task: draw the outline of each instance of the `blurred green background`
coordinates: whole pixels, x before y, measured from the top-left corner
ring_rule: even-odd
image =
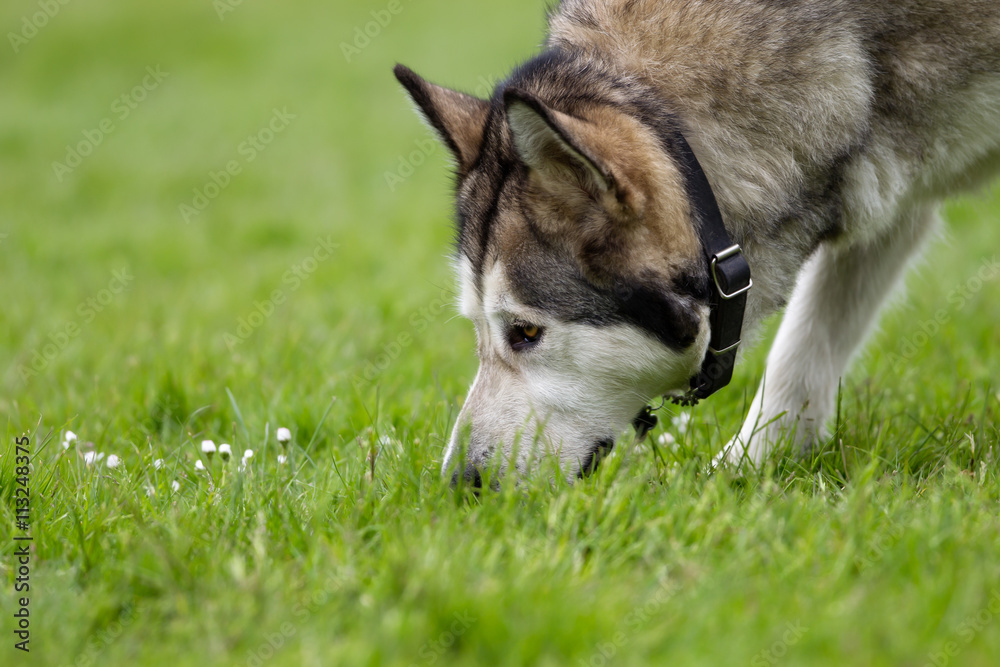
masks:
[[[440,2],[402,2],[393,15],[385,2],[304,2],[280,8],[253,2],[229,3],[205,0],[141,6],[118,2],[68,2],[25,43],[8,44],[0,60],[3,106],[0,128],[0,249],[5,290],[1,407],[20,429],[38,419],[101,420],[93,412],[107,407],[112,421],[124,387],[140,385],[152,395],[170,386],[169,376],[200,377],[192,403],[212,403],[223,386],[243,386],[263,396],[318,394],[321,410],[332,393],[348,394],[349,379],[394,342],[412,315],[451,291],[449,202],[450,179],[443,149],[425,155],[428,136],[390,72],[400,60],[448,83],[474,89],[540,42],[543,16],[538,4],[482,6]],[[471,329],[453,320],[450,302],[380,376],[384,391],[393,392],[435,372],[450,397],[463,390],[475,365],[471,352]],[[289,298],[248,340],[231,349],[225,337],[278,288]],[[76,307],[101,292],[120,267],[127,267],[135,281],[87,323]],[[285,274],[312,255],[318,238],[329,238],[338,249],[300,284],[284,281]],[[32,34],[25,26],[41,10],[36,2],[10,2],[0,12],[4,32]],[[201,211],[186,217],[180,205],[192,206],[232,160],[241,170]],[[276,108],[295,117],[259,152],[247,138],[266,131]],[[57,166],[81,142],[93,152],[69,172]],[[31,365],[53,335],[60,349],[54,359]],[[288,387],[288,370],[308,364],[313,370]],[[64,347],[59,332],[75,321],[82,326]],[[161,80],[149,89],[148,67],[161,71]]]

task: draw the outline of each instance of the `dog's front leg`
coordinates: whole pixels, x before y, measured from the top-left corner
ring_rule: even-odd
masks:
[[[937,221],[935,207],[928,206],[911,212],[888,234],[876,242],[844,248],[831,244],[821,245],[803,267],[768,358],[767,370],[739,434],[729,443],[720,458],[738,464],[750,462],[757,466],[776,443],[790,443],[795,453],[806,453],[822,435],[824,427],[834,408],[839,381],[852,355],[867,335],[879,310],[903,273],[908,260],[917,250]]]

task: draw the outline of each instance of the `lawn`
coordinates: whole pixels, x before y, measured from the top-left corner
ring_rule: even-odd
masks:
[[[1000,196],[988,192],[948,204],[946,234],[930,248],[842,387],[835,435],[813,460],[775,457],[767,470],[740,477],[706,473],[706,464],[736,429],[763,369],[766,341],[748,355],[732,386],[698,408],[662,410],[656,448],[624,442],[597,475],[573,486],[533,480],[473,499],[449,489],[438,475],[445,439],[476,368],[472,325],[456,317],[450,254],[450,181],[447,158],[414,114],[390,72],[397,60],[438,82],[481,93],[543,39],[543,2],[478,3],[340,0],[271,4],[227,0],[142,3],[13,0],[0,8],[6,43],[0,59],[0,279],[5,297],[0,318],[0,665],[629,665],[997,665],[1000,660],[1000,280],[993,261],[1000,247]],[[30,488],[27,531],[17,527],[17,489]],[[201,452],[204,439],[232,445],[231,460]],[[28,476],[16,461],[21,437],[30,438]],[[30,654],[14,648],[25,612]]]

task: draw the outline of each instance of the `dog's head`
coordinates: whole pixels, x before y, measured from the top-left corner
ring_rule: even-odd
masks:
[[[549,90],[523,73],[500,85],[490,102],[428,83],[400,65],[395,72],[426,119],[452,151],[456,165],[458,242],[456,260],[461,286],[461,312],[475,324],[480,367],[459,417],[445,456],[444,471],[479,484],[479,471],[489,465],[524,472],[542,456],[555,456],[568,479],[585,473],[599,461],[651,397],[686,389],[702,363],[708,340],[708,277],[682,171],[641,109],[632,102],[636,92],[583,84],[571,91]]]

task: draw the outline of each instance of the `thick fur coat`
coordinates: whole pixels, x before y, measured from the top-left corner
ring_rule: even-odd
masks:
[[[541,456],[556,455],[568,477],[591,468],[644,404],[657,395],[683,390],[706,354],[709,280],[686,187],[689,179],[669,138],[678,129],[688,141],[711,183],[731,238],[742,247],[755,277],[743,326],[748,335],[773,311],[788,306],[768,361],[768,371],[745,423],[724,454],[730,461],[760,460],[780,437],[808,447],[817,441],[833,407],[838,381],[910,259],[937,225],[936,206],[943,196],[986,182],[1000,164],[1000,3],[982,0],[829,0],[566,0],[552,13],[546,48],[500,83],[490,100],[481,100],[427,82],[400,66],[396,75],[455,157],[459,268],[463,313],[476,324],[481,365],[446,454],[446,470],[456,465],[473,481],[490,461],[524,470]]]

